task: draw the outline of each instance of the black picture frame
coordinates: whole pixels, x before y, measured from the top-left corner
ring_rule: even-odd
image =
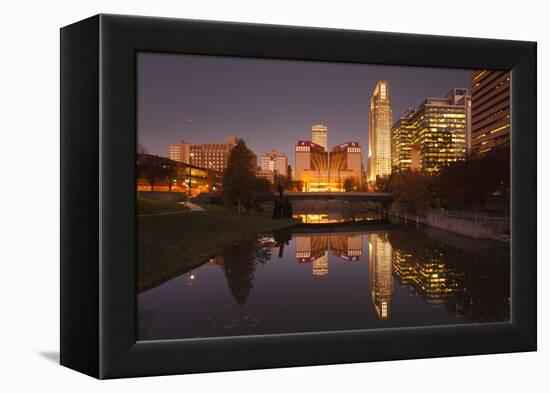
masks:
[[[324,29],[112,15],[101,14],[61,29],[61,364],[97,378],[109,378],[358,362],[527,351],[536,351],[536,248],[536,43],[529,42]],[[511,70],[511,163],[512,167],[511,254],[511,322],[500,323],[252,336],[136,342],[136,236],[135,175],[136,133],[136,55],[138,51],[397,65]]]

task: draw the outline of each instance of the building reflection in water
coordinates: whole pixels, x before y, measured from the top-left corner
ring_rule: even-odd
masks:
[[[384,320],[389,319],[390,315],[390,306],[393,287],[392,270],[392,248],[388,238],[387,234],[383,233],[368,235],[369,249],[369,269],[371,292],[372,301],[378,318]]]
[[[372,301],[377,317],[382,320],[390,319],[391,300],[393,289],[393,278],[397,280],[400,286],[408,288],[410,296],[419,296],[428,306],[449,306],[448,301],[454,300],[466,291],[465,274],[446,263],[444,250],[432,246],[428,247],[420,245],[404,245],[387,233],[360,234],[362,233],[310,234],[294,234],[293,239],[295,243],[295,257],[299,263],[312,263],[312,275],[319,277],[327,276],[329,272],[329,253],[340,259],[348,261],[359,261],[363,255],[363,235],[368,241],[370,287]],[[457,316],[463,313],[462,306],[456,301],[452,306]]]
[[[345,260],[354,261],[358,260],[362,257],[363,239],[362,234],[346,234],[342,235],[332,235],[330,238],[330,242],[331,248],[333,255]]]
[[[295,258],[301,263],[312,263],[312,274],[315,276],[324,276],[328,274],[328,265],[329,259],[328,252],[331,251],[333,255],[344,260],[351,261],[358,261],[362,255],[362,234],[351,234],[339,233],[337,234],[298,234],[294,235],[295,249]]]
[[[409,289],[409,294],[421,297],[424,302],[431,306],[445,305],[447,300],[467,292],[465,273],[448,264],[446,254],[441,247],[427,247],[420,244],[411,243],[409,239],[402,239],[397,235],[392,235],[393,250],[392,252],[393,272],[396,279],[401,286]],[[457,308],[456,312],[461,313]]]
[[[299,219],[302,223],[309,224],[319,224],[338,223],[349,222],[366,221],[373,220],[378,217],[372,213],[358,212],[331,212],[329,213],[316,213],[294,214],[292,218]]]
[[[237,303],[244,305],[253,287],[254,275],[257,263],[265,263],[271,259],[272,251],[279,248],[279,257],[283,256],[284,246],[293,240],[295,247],[295,258],[300,263],[311,263],[313,277],[328,277],[330,254],[344,261],[360,261],[363,255],[363,240],[367,240],[371,298],[376,315],[381,320],[389,320],[391,316],[391,302],[395,278],[397,286],[407,289],[410,296],[418,297],[430,307],[443,307],[457,316],[475,322],[485,322],[509,320],[509,270],[496,268],[493,264],[471,262],[472,257],[442,243],[423,238],[414,233],[393,231],[377,233],[289,233],[244,240],[230,245],[218,256],[207,261],[206,266],[221,267],[224,271],[229,288]],[[188,286],[197,280],[194,271],[188,273]]]
[[[314,276],[323,276],[328,274],[328,254],[326,251],[325,254],[312,262],[312,272]]]
[[[480,251],[465,254],[458,246],[466,247],[468,243],[455,243],[454,247],[441,241],[436,241],[403,231],[399,232],[395,231],[388,235],[392,245],[393,274],[400,287],[408,288],[410,296],[419,296],[429,307],[443,307],[457,316],[472,322],[496,322],[510,320],[510,278],[508,261],[509,255],[505,248],[500,249],[494,254],[490,251]],[[476,251],[477,243],[471,242],[468,247]]]
[[[445,256],[443,252],[438,250],[433,251],[422,260],[416,259],[410,251],[395,249],[393,255],[394,274],[401,286],[408,287],[411,295],[419,295],[424,301],[430,305],[440,305],[445,303],[445,300],[457,294],[461,286],[461,281],[463,281],[463,274],[445,264]]]

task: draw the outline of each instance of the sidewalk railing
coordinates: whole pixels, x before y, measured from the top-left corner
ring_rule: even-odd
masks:
[[[446,217],[479,222],[493,222],[506,221],[510,219],[509,212],[493,211],[485,211],[483,212],[469,211],[451,210],[437,209],[431,209],[430,212],[432,214]]]

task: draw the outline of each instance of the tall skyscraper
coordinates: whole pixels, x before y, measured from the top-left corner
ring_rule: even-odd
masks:
[[[312,142],[313,142],[321,146],[326,150],[324,151],[328,151],[328,130],[327,126],[321,124],[317,124],[312,126]]]
[[[471,145],[473,154],[482,154],[496,147],[509,145],[510,141],[510,72],[498,71],[479,70],[472,72],[471,78],[472,100],[471,99],[472,121],[472,132]]]
[[[438,173],[442,167],[452,162],[464,159],[467,151],[467,136],[470,132],[470,97],[467,89],[459,88],[454,88],[445,98],[428,98],[414,110],[410,109],[400,118],[392,128],[392,161],[394,170],[421,170],[431,173]]]
[[[399,118],[392,128],[391,146],[392,168],[392,172],[397,172],[412,169],[412,161],[411,152],[416,132],[416,125],[414,121],[414,116],[416,112],[416,108],[409,108],[405,114]]]
[[[368,164],[368,181],[375,182],[377,177],[388,177],[391,173],[391,129],[393,121],[390,97],[389,92],[389,86],[387,81],[379,81],[376,85],[370,104],[368,137],[369,141],[368,146],[369,151]]]

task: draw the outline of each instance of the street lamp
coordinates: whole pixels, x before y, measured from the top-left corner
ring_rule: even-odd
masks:
[[[188,204],[191,197],[192,177],[191,179],[192,174],[191,169],[191,163],[194,156],[194,153],[191,152],[190,155],[190,162],[188,166],[189,170],[189,174],[188,191]]]
[[[188,279],[188,285],[191,286],[193,285],[193,281],[195,280],[196,276],[193,272],[189,272]]]

